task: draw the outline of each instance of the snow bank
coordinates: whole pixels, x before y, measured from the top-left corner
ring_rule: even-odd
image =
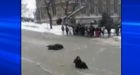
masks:
[[[30,22],[22,22],[22,29],[34,31],[39,32],[45,32],[45,31],[40,25]]]
[[[51,33],[57,35],[62,35],[61,26],[59,25],[54,25],[52,30],[51,28],[50,30],[49,24],[45,23],[41,24],[38,24],[30,22],[22,22],[22,29],[34,31],[39,32],[46,32]]]

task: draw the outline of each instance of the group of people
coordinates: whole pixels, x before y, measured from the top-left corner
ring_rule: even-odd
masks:
[[[89,25],[91,26],[86,26],[78,24],[77,26],[73,27],[74,31],[73,29],[74,35],[86,36],[89,37],[100,37],[101,35],[102,30],[98,27],[96,27],[91,24]]]
[[[104,36],[104,33],[105,27],[99,27],[95,26],[97,27],[93,26],[92,22],[89,26],[85,26],[85,25],[78,24],[74,26],[72,26],[64,25],[66,26],[62,25],[61,29],[63,33],[66,33],[66,35],[74,35],[81,36],[94,37],[99,37]],[[110,35],[109,33],[108,35]]]
[[[96,21],[95,19],[95,21],[90,23],[91,24],[86,25],[78,23],[77,24],[73,18],[67,21],[67,19],[65,22],[65,19],[63,24],[62,23],[62,21],[63,20],[59,19],[58,18],[57,23],[60,25],[62,24],[62,25],[61,28],[62,32],[65,33],[67,34],[65,35],[75,35],[80,36],[95,37],[99,37],[104,36],[105,30],[106,30],[109,38],[111,35],[111,30],[113,26],[115,30],[115,34],[118,36],[119,36],[120,28],[120,27],[119,23],[113,23],[113,22],[112,18],[108,17],[110,18],[106,18],[102,17],[104,18],[100,20],[98,24]]]

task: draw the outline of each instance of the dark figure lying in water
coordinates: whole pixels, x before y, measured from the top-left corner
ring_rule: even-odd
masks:
[[[78,55],[74,61],[75,65],[76,68],[81,69],[88,69],[88,67],[84,61],[83,62],[79,56]]]
[[[53,44],[55,45],[50,45],[46,46],[48,47],[48,50],[59,50],[64,48],[63,45],[59,44]]]

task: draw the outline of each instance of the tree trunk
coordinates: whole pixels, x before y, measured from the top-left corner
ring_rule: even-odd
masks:
[[[50,24],[50,29],[52,29],[52,17],[50,13],[48,13],[49,20]]]
[[[47,13],[49,18],[50,25],[50,29],[54,28],[51,26],[53,25],[52,22],[52,16],[50,12],[50,3],[51,2],[47,3],[48,4],[46,8],[47,9]]]
[[[47,13],[49,18],[50,25],[50,29],[52,29],[52,17],[50,11],[49,13],[49,9],[47,9]]]
[[[53,16],[56,16],[56,9],[55,0],[50,0],[51,5],[52,9]]]

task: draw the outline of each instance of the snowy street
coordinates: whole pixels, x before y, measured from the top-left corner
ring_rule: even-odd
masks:
[[[120,40],[115,40],[115,37],[109,38],[90,38],[74,36],[67,36],[61,35],[62,32],[60,31],[58,26],[54,26],[54,28],[53,30],[49,30],[47,26],[47,28],[42,26],[34,25],[30,25],[25,23],[23,24],[22,25],[22,75],[121,75],[121,53]],[[76,56],[80,56],[82,60],[84,60],[87,64],[89,68],[89,70],[79,70],[75,68],[73,61],[74,60]],[[49,51],[46,46],[50,44],[54,44],[56,43],[60,43],[64,45],[64,49],[59,51]]]

